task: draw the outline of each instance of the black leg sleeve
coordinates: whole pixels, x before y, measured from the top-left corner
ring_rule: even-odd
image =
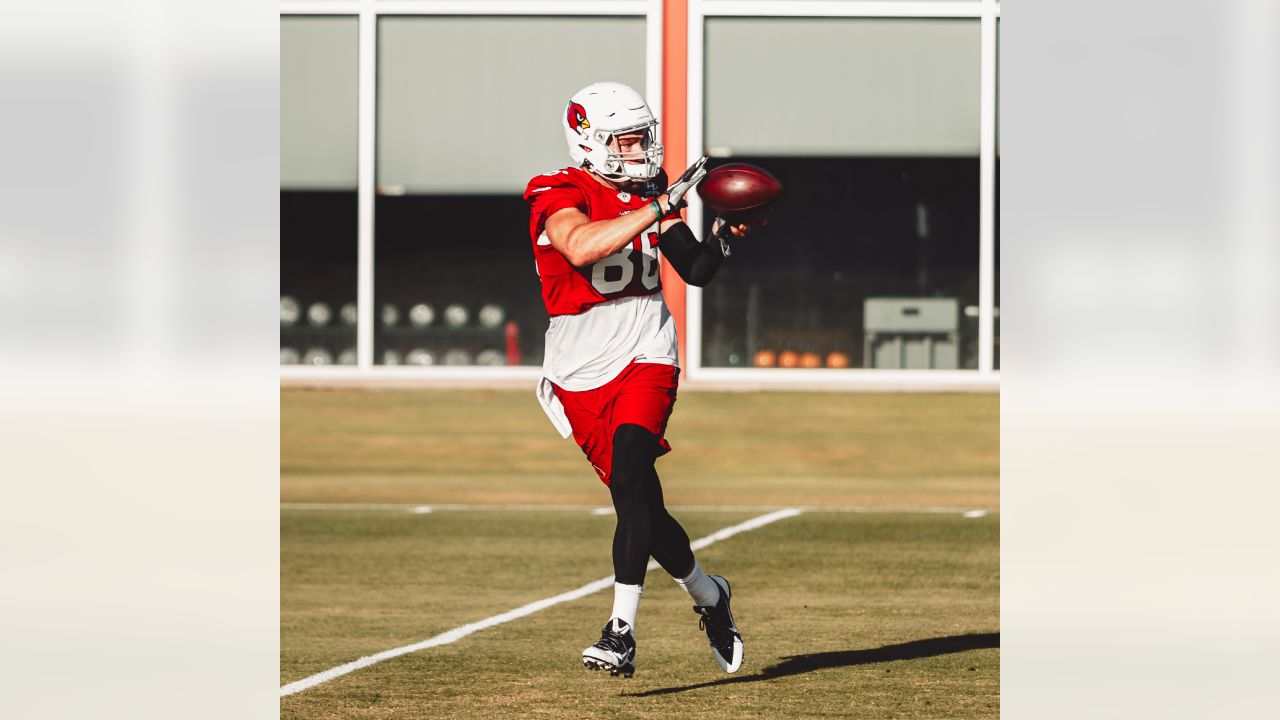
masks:
[[[617,518],[613,546],[613,559],[616,583],[643,585],[647,564],[652,550],[654,520],[652,499],[648,497],[649,485],[648,477],[652,472],[658,449],[658,438],[640,426],[624,424],[615,431],[610,479],[610,491]]]
[[[694,557],[686,531],[666,510],[660,481],[654,466],[658,449],[658,437],[637,425],[622,425],[615,433],[610,489],[617,517],[613,548],[613,557],[616,582],[637,585],[643,584],[648,561],[651,555],[667,573],[678,579],[686,577],[693,567]]]
[[[723,253],[718,241],[711,239],[707,242],[699,242],[685,223],[681,222],[674,225],[660,236],[659,246],[663,256],[687,283],[700,287],[705,286],[715,275],[724,259]]]
[[[693,568],[694,556],[690,546],[690,540],[685,530],[668,512],[659,500],[659,507],[654,510],[654,523],[652,556],[668,574],[677,579],[684,579]],[[658,477],[655,471],[652,477],[654,485],[658,486]],[[660,487],[658,493],[660,498]]]

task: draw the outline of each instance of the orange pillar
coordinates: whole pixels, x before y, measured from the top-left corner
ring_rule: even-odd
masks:
[[[675,179],[686,170],[689,155],[687,146],[687,85],[688,21],[687,0],[663,0],[662,115],[662,139],[665,151],[664,167],[669,178]],[[679,353],[682,365],[688,362],[686,327],[686,284],[671,267],[664,263],[662,269],[662,284],[665,300],[677,325],[679,341]]]

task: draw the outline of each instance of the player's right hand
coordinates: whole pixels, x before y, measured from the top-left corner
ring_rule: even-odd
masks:
[[[686,193],[692,188],[705,176],[706,172],[704,166],[708,160],[708,156],[703,156],[689,167],[667,190],[669,206],[668,212],[673,212],[687,205]]]

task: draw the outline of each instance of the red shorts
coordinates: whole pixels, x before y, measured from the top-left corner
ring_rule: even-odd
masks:
[[[615,431],[622,424],[639,425],[658,436],[660,444],[659,457],[672,449],[663,435],[676,398],[679,367],[650,363],[631,363],[616,377],[601,387],[584,391],[569,391],[555,385],[555,392],[572,427],[574,438],[604,483],[609,485],[612,460],[612,442]]]

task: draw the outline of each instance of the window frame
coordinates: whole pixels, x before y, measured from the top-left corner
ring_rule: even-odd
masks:
[[[346,15],[358,17],[358,171],[357,192],[358,214],[357,253],[357,362],[355,366],[281,366],[281,380],[325,381],[332,380],[449,380],[486,382],[535,379],[542,374],[536,366],[479,367],[422,367],[377,365],[374,358],[375,306],[374,206],[376,197],[377,108],[378,20],[384,16],[493,16],[638,17],[646,19],[646,86],[655,115],[661,116],[662,78],[662,24],[663,0],[621,0],[605,3],[588,0],[281,0],[280,16]]]
[[[979,215],[979,354],[977,370],[918,370],[735,368],[705,367],[702,363],[703,289],[690,286],[686,293],[687,358],[684,365],[690,379],[705,385],[752,385],[793,388],[829,388],[842,387],[893,390],[998,389],[999,372],[993,368],[994,346],[994,259],[996,24],[1001,11],[996,0],[915,2],[908,0],[689,0],[687,148],[704,148],[705,106],[704,88],[706,19],[710,17],[760,17],[785,18],[808,17],[870,18],[967,18],[980,20]],[[705,220],[702,201],[692,194],[687,212],[690,226],[699,234]]]

